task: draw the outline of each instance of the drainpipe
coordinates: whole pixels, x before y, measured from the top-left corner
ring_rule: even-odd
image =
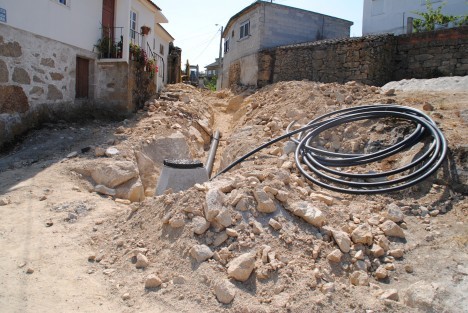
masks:
[[[210,148],[208,157],[206,162],[206,166],[205,167],[209,178],[211,177],[214,161],[216,155],[217,147],[219,142],[220,134],[219,130],[218,130],[214,133]]]

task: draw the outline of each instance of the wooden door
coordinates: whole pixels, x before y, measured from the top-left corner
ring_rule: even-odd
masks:
[[[107,36],[109,38],[113,40],[114,38],[114,27],[115,5],[115,0],[103,0],[102,18],[103,36]]]
[[[89,60],[78,57],[77,56],[76,63],[76,98],[88,98],[89,94]]]

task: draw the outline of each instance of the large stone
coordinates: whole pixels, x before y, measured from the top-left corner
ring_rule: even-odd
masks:
[[[14,113],[23,113],[29,110],[29,104],[28,99],[22,87],[18,86],[0,86],[0,114],[5,113],[9,114]]]
[[[139,173],[137,167],[133,162],[129,161],[102,161],[98,162],[93,162],[90,164],[88,164],[84,167],[89,167],[90,175],[94,181],[98,184],[104,185],[110,188],[114,188],[134,178],[138,177]]]
[[[235,285],[230,282],[229,280],[225,279],[216,284],[215,287],[215,294],[218,301],[224,304],[228,304],[232,302],[235,297],[236,293],[236,289]]]
[[[116,187],[116,195],[114,195],[118,198],[131,200],[129,201],[133,202],[140,202],[144,200],[145,198],[145,194],[144,190],[143,185],[139,177],[136,177]]]
[[[318,228],[322,227],[325,222],[325,215],[317,208],[313,206],[309,203],[304,201],[300,201],[294,203],[290,205],[289,210],[294,214],[304,219],[308,223]]]
[[[5,62],[2,60],[0,60],[0,83],[7,83],[9,80],[9,72]]]
[[[350,276],[350,283],[356,286],[368,286],[369,284],[369,278],[366,272],[362,271],[354,271]]]
[[[54,72],[51,72],[50,75],[52,80],[59,81],[63,79],[64,78],[63,74]]]
[[[0,56],[5,57],[20,57],[22,54],[22,49],[19,43],[15,41],[16,42],[12,42],[4,43],[2,40],[0,43]]]
[[[351,234],[352,241],[355,243],[361,243],[369,246],[372,245],[373,241],[372,229],[370,225],[368,224],[362,224],[356,228]]]
[[[116,190],[114,189],[109,188],[103,185],[97,185],[94,187],[94,191],[99,193],[102,194],[111,196],[115,196],[116,194]]]
[[[31,79],[27,71],[24,69],[20,67],[15,67],[12,78],[13,82],[20,84],[29,84],[31,83]]]
[[[336,249],[327,255],[327,259],[331,262],[337,263],[340,262],[343,255],[343,254],[340,249]]]
[[[224,207],[223,207],[225,199],[225,197],[223,193],[222,193],[217,189],[211,189],[206,193],[205,200],[205,205],[204,209],[205,217],[208,221],[212,222],[221,211],[224,211]]]
[[[145,268],[149,266],[149,262],[146,256],[141,253],[138,253],[136,256],[136,262],[135,264],[136,268]]]
[[[403,293],[402,298],[402,302],[406,305],[413,308],[417,308],[426,312],[434,312],[434,300],[435,302],[437,288],[433,284],[427,283],[423,281],[420,281],[413,284],[406,289]]]
[[[206,232],[210,226],[210,222],[209,222],[204,218],[199,216],[195,216],[192,220],[192,228],[195,234],[200,235]]]
[[[44,90],[43,88],[38,86],[34,86],[30,91],[29,94],[35,96],[42,96],[40,95],[44,94]]]
[[[386,236],[396,237],[401,238],[405,238],[405,235],[403,229],[396,224],[395,222],[388,220],[381,224],[380,227]]]
[[[239,281],[246,281],[249,277],[255,267],[255,254],[251,253],[246,253],[239,256],[231,261],[228,266],[228,276],[233,278]]]
[[[351,240],[346,232],[336,230],[332,230],[332,234],[335,241],[343,253],[347,253],[350,251],[351,245]]]
[[[47,67],[55,68],[55,63],[53,59],[51,58],[42,58],[40,64]]]
[[[55,85],[49,84],[48,87],[47,100],[59,100],[63,99],[63,95],[62,93]]]
[[[210,258],[215,254],[213,252],[208,246],[204,245],[194,245],[190,250],[190,254],[197,262],[201,262],[205,261]]]
[[[166,159],[191,159],[190,150],[185,137],[182,133],[178,131],[167,137],[159,138],[155,140],[147,146],[143,147],[143,152],[157,165],[162,165],[165,158]]]
[[[263,189],[255,189],[253,193],[255,198],[257,201],[257,209],[259,212],[266,213],[271,213],[275,212],[277,208],[276,207],[275,203],[273,201]]]
[[[399,300],[399,297],[398,290],[394,289],[388,289],[390,290],[386,290],[380,297],[380,299],[384,299],[388,300],[397,301]]]
[[[155,166],[154,162],[146,155],[142,151],[138,151],[134,153],[136,158],[138,168],[140,175],[141,180],[145,190],[145,195],[149,196],[153,195],[155,190],[158,173]]]
[[[402,222],[404,218],[404,215],[400,208],[396,205],[396,204],[392,203],[388,205],[385,212],[384,211],[384,216],[388,219],[396,223]]]

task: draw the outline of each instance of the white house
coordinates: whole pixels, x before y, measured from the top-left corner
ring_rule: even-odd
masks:
[[[408,27],[408,18],[421,18],[414,12],[426,12],[426,0],[364,0],[363,11],[363,22],[362,35],[386,33],[392,33],[396,35],[407,33]],[[455,15],[453,16],[466,15],[468,12],[468,2],[465,0],[429,0],[434,10],[443,4],[442,13],[446,15]]]
[[[165,31],[161,33],[159,24],[168,22],[167,18],[163,15],[160,8],[150,0],[14,0],[0,0],[0,9],[4,12],[7,25],[87,50],[98,52],[95,46],[103,36],[109,34],[116,45],[120,42],[121,47],[129,47],[130,42],[139,45],[154,57],[160,66],[162,74],[168,70],[164,68],[167,63],[167,52],[165,57],[159,53],[160,49],[159,45],[155,48],[154,43],[163,44],[168,51],[169,42],[175,40]],[[129,58],[129,49],[121,49],[120,54],[102,55],[98,56],[102,59],[110,58],[128,62]],[[141,33],[141,26],[148,26],[153,30],[145,37]],[[159,79],[157,83],[159,90],[165,82],[158,74]]]
[[[160,24],[169,22],[158,6],[150,0],[0,0],[0,94],[4,95],[0,100],[0,146],[25,131],[45,121],[80,117],[86,114],[113,116],[126,116],[142,105],[146,99],[162,88],[167,81],[167,65],[169,45],[174,39]],[[130,44],[147,54],[148,58],[158,65],[159,71],[155,76],[148,71],[151,63],[140,67],[141,62],[131,62]],[[151,30],[147,34],[141,26]]]
[[[258,79],[258,60],[257,55],[259,51],[284,45],[345,37],[349,37],[350,29],[352,22],[346,20],[301,9],[264,1],[256,1],[231,17],[223,31],[224,45],[224,54],[222,72],[218,79],[218,86],[225,88],[233,84],[252,85],[256,86]]]

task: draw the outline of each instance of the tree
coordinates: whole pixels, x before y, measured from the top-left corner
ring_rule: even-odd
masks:
[[[430,0],[426,0],[426,6],[427,12],[412,12],[422,17],[422,19],[413,19],[413,27],[416,32],[431,31],[435,29],[436,25],[446,25],[450,22],[455,23],[458,27],[467,23],[467,16],[461,16],[445,15],[441,13],[442,9],[446,3],[442,3],[437,9],[434,9]]]

